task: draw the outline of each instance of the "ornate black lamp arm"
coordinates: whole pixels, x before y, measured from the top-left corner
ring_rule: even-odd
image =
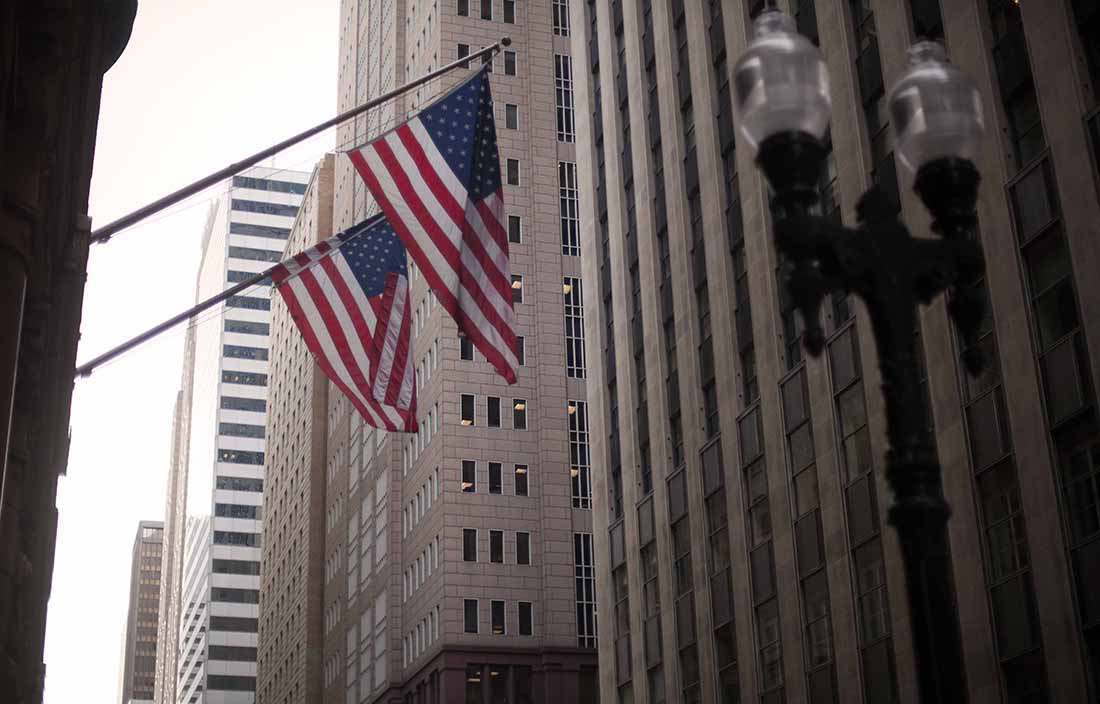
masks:
[[[982,361],[974,345],[985,305],[974,286],[985,270],[980,246],[972,236],[979,174],[968,160],[948,159],[933,161],[919,171],[915,188],[933,214],[936,239],[912,238],[883,192],[874,187],[864,194],[857,207],[859,227],[851,230],[810,213],[818,199],[817,182],[825,152],[820,143],[808,135],[782,132],[762,142],[757,160],[775,191],[771,204],[777,250],[793,264],[786,281],[789,293],[805,322],[804,343],[809,354],[819,356],[825,344],[819,313],[823,296],[834,289],[857,294],[867,305],[879,359],[886,410],[889,447],[885,474],[895,497],[888,518],[897,531],[903,552],[922,699],[930,703],[964,700],[966,687],[947,531],[950,510],[943,494],[941,470],[924,421],[917,343],[918,304],[926,304],[942,292],[950,291],[949,310],[966,348],[965,363],[971,374],[980,371]]]

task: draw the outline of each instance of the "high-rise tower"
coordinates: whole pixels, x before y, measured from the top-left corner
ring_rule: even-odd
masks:
[[[228,299],[224,304],[195,318],[188,332],[183,386],[177,406],[167,508],[165,562],[173,582],[165,585],[162,608],[171,638],[165,641],[165,663],[158,692],[158,704],[248,704],[255,700],[257,625],[259,596],[270,307],[270,286],[258,285]],[[280,261],[310,174],[257,166],[234,178],[211,208],[203,238],[195,299],[204,299]]]
[[[731,97],[732,68],[751,35],[751,17],[777,3],[824,52],[832,90],[830,152],[820,185],[823,213],[853,225],[857,198],[873,183],[885,191],[917,234],[927,233],[928,215],[911,189],[912,176],[895,168],[886,90],[905,70],[906,47],[920,35],[944,41],[952,60],[976,80],[985,106],[986,134],[977,165],[982,175],[978,214],[988,269],[983,285],[992,306],[980,339],[990,367],[979,379],[965,377],[942,297],[923,311],[916,335],[922,343],[928,404],[918,409],[934,438],[952,511],[950,537],[970,701],[1096,701],[1100,693],[1100,599],[1094,586],[1100,566],[1100,434],[1094,381],[1100,371],[1100,300],[1097,175],[1100,20],[1093,3],[944,0],[573,0],[571,11],[578,76],[578,147],[591,158],[581,170],[581,212],[585,277],[598,304],[588,307],[590,395],[596,476],[595,540],[599,578],[601,693],[606,700],[642,702],[914,702],[917,695],[905,576],[895,534],[885,520],[891,499],[883,474],[885,420],[874,344],[863,303],[836,293],[823,309],[827,348],[820,359],[805,359],[800,344],[801,323],[782,287],[783,266],[772,244],[766,187],[734,125]]]
[[[120,704],[128,704],[132,701],[149,701],[153,700],[155,664],[158,648],[158,603],[160,591],[162,558],[163,524],[158,521],[140,521],[134,541],[131,571],[129,606],[123,656]]]
[[[375,702],[417,697],[426,702],[510,702],[595,701],[596,628],[583,298],[589,290],[581,276],[569,16],[567,2],[356,0],[343,3],[338,108],[347,109],[507,35],[513,44],[493,59],[491,80],[496,112],[521,360],[518,384],[506,386],[436,303],[423,277],[411,269],[412,345],[418,378],[419,434],[384,433],[365,425],[339,391],[329,391],[326,424],[321,632],[324,658],[318,670],[326,702]],[[481,59],[338,129],[338,149],[348,149],[387,129],[481,67]],[[345,229],[375,211],[347,157],[336,155],[333,230]],[[293,678],[263,674],[260,702],[305,701]],[[299,640],[272,641],[260,660],[277,668],[312,667],[298,655]],[[268,589],[275,599],[294,583],[295,571],[264,584],[260,618],[266,618]],[[300,602],[291,598],[281,607],[296,613]]]

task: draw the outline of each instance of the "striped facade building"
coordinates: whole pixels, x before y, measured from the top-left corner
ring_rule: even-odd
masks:
[[[873,340],[863,303],[837,294],[823,306],[827,348],[820,359],[807,359],[799,346],[801,324],[780,284],[783,267],[772,245],[766,186],[732,120],[732,70],[764,0],[571,0],[577,115],[580,202],[596,552],[601,699],[606,702],[916,702],[914,659],[901,554],[886,517],[891,498],[884,479],[885,421]],[[927,402],[923,410],[943,468],[969,699],[975,702],[1100,701],[1100,437],[1095,381],[1100,373],[1100,203],[1095,154],[1100,143],[1100,17],[1096,2],[1017,0],[777,0],[824,53],[833,91],[830,155],[821,179],[822,213],[853,225],[856,200],[872,183],[892,194],[901,216],[918,234],[927,232],[928,215],[911,189],[912,175],[896,169],[885,94],[904,69],[906,47],[920,35],[944,41],[952,60],[976,80],[986,110],[986,135],[977,164],[983,176],[977,212],[988,268],[983,285],[991,305],[980,339],[990,368],[978,379],[965,377],[942,297],[923,311],[919,328]]]
[[[160,651],[174,667],[159,668],[157,702],[168,704],[250,704],[255,701],[257,640],[261,558],[271,291],[269,284],[251,287],[195,319],[188,332],[183,385],[177,405],[165,529],[165,576],[161,608],[166,617],[163,627],[171,632]],[[233,178],[212,206],[202,241],[202,252],[195,301],[203,300],[281,260],[310,174],[257,166]]]

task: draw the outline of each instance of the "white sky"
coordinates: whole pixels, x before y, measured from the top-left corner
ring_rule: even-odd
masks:
[[[120,59],[105,77],[90,201],[93,229],[183,185],[335,115],[340,0],[141,0],[132,38]],[[45,703],[117,704],[133,539],[139,519],[163,520],[173,404],[181,379],[183,329],[177,328],[76,382],[71,420],[72,439],[67,476],[61,479],[58,493],[59,529],[47,628]],[[83,362],[191,305],[193,300],[200,239],[210,195],[203,195],[122,233],[105,245],[93,245],[85,295],[78,362]],[[276,167],[309,171],[334,141],[331,130],[274,159]]]

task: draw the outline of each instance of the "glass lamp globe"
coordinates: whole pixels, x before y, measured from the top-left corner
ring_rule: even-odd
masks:
[[[944,47],[936,42],[920,41],[908,49],[908,69],[891,91],[889,106],[892,122],[896,131],[896,152],[903,166],[914,173],[930,162],[945,158],[957,158],[973,162],[985,127],[980,95],[969,77],[948,61]]]
[[[769,10],[759,15],[754,23],[754,37],[738,60],[734,70],[735,113],[740,131],[755,152],[768,137],[784,132],[803,133],[822,140],[829,123],[831,104],[828,75],[821,52],[807,39],[796,31],[793,19],[779,11]]]

